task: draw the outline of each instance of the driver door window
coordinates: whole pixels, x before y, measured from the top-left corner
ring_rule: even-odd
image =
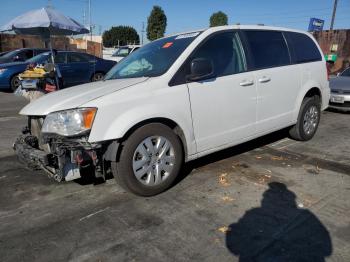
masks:
[[[25,61],[33,57],[33,50],[24,50],[20,52],[16,55],[18,56],[18,61]]]
[[[204,58],[212,61],[214,69],[214,76],[219,77],[240,73],[245,71],[245,65],[243,57],[238,39],[238,35],[231,33],[222,33],[215,35],[203,44],[191,57],[190,61],[197,58]]]
[[[75,85],[83,83],[90,82],[93,73],[94,67],[94,63],[90,63],[89,60],[90,60],[89,56],[83,53],[72,52],[68,52],[67,55],[67,64],[65,64],[62,74],[65,81],[66,85],[70,86],[71,85]]]

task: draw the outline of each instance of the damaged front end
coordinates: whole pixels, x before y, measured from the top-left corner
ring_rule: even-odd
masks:
[[[69,137],[56,134],[44,133],[40,132],[44,121],[44,117],[29,117],[28,126],[21,132],[23,133],[15,142],[13,147],[20,160],[26,163],[31,168],[44,170],[53,178],[58,182],[65,181],[70,181],[84,176],[83,174],[93,175],[97,178],[101,178],[105,180],[107,170],[106,165],[104,160],[105,144],[101,143],[88,143],[88,131],[81,135],[69,136]]]

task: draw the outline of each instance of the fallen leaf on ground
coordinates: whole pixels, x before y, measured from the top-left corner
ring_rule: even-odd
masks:
[[[281,156],[273,156],[272,155],[271,160],[277,161],[281,161],[286,159]]]
[[[222,227],[221,227],[217,230],[223,233],[230,232],[231,230],[231,228],[224,226]]]
[[[221,198],[223,201],[227,202],[231,202],[235,200],[234,198],[227,196],[225,196]]]
[[[222,173],[224,174],[221,174],[219,178],[219,182],[221,185],[226,186],[230,185],[230,183],[228,181],[227,177],[227,173]]]

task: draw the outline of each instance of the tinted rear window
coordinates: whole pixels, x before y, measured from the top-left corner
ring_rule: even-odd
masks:
[[[292,57],[292,62],[295,63],[301,63],[317,61],[321,61],[322,57],[314,41],[308,36],[304,34],[300,33],[290,32],[286,32],[285,35],[286,36],[291,53]]]
[[[347,69],[341,73],[341,77],[342,76],[350,77],[350,68]]]
[[[258,31],[245,31],[245,34],[251,57],[253,61],[254,69],[260,69],[273,67],[286,65],[290,64],[290,58],[287,46],[283,36],[281,32],[273,31]]]

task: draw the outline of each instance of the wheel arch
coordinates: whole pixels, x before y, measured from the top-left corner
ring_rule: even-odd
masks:
[[[178,123],[175,122],[175,121],[165,117],[154,117],[156,118],[151,118],[143,120],[135,124],[126,131],[122,137],[116,141],[115,140],[110,143],[106,151],[106,154],[105,159],[107,160],[114,161],[118,161],[120,152],[120,148],[119,145],[124,141],[134,132],[138,129],[148,124],[155,123],[163,124],[173,130],[173,131],[179,138],[181,142],[181,146],[182,148],[185,161],[187,160],[188,152],[187,142],[185,134],[183,130]]]
[[[298,117],[300,109],[301,106],[304,99],[304,98],[309,97],[315,96],[316,95],[320,97],[321,104],[322,102],[322,89],[321,89],[319,84],[315,82],[311,82],[304,86],[304,87],[300,93],[299,94],[296,105],[294,116],[294,120],[296,121]],[[321,106],[322,108],[322,103]]]

